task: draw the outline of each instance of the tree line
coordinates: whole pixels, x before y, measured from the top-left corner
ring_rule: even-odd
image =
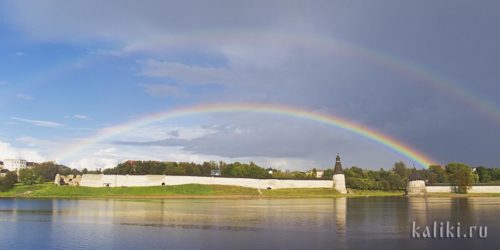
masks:
[[[176,175],[199,176],[211,176],[213,171],[220,171],[220,176],[225,177],[233,177],[265,179],[267,178],[288,179],[316,179],[315,174],[298,171],[282,171],[277,169],[261,167],[252,162],[248,163],[239,163],[241,162],[228,163],[221,161],[218,162],[212,161],[200,163],[186,162],[169,162],[147,161],[128,161],[118,164],[116,167],[103,170],[102,174],[139,175],[144,175],[148,174],[155,175]],[[321,178],[330,180],[333,176],[333,169],[326,170]]]
[[[65,175],[74,174],[88,174],[153,175],[177,175],[200,176],[211,176],[213,171],[220,171],[220,176],[225,177],[257,178],[262,179],[270,178],[283,179],[317,179],[318,170],[314,169],[308,172],[296,171],[284,171],[276,169],[262,167],[252,162],[248,163],[235,162],[231,163],[210,161],[201,163],[185,162],[134,161],[126,161],[112,168],[90,171],[86,168],[81,171],[51,162],[40,163],[32,167],[19,170],[19,177],[14,172],[10,172],[5,176],[0,178],[0,191],[4,191],[13,187],[16,182],[28,185],[53,181],[57,174]],[[444,166],[432,165],[425,169],[415,169],[409,168],[402,162],[396,162],[391,169],[367,170],[355,166],[344,169],[347,188],[366,190],[372,190],[401,191],[405,189],[411,174],[426,181],[427,185],[455,185],[461,187],[461,191],[466,191],[466,188],[474,183],[500,183],[500,169],[493,168],[479,167],[474,170],[470,167],[461,163],[451,163]],[[324,171],[320,179],[332,179],[334,170],[330,168]]]
[[[365,170],[358,167],[345,168],[344,172],[346,179],[346,187],[354,189],[369,190],[404,191],[411,175],[420,180],[424,180],[427,185],[438,185],[440,184],[458,186],[460,192],[466,192],[467,187],[479,182],[481,178],[477,169],[475,171],[467,165],[462,163],[450,163],[444,166],[436,165],[432,165],[425,169],[413,169],[409,168],[402,162],[396,162],[391,170],[385,170],[381,168],[380,170]],[[487,180],[491,183],[498,180],[495,175],[495,179],[491,178]],[[488,171],[496,172],[496,169],[488,169]]]

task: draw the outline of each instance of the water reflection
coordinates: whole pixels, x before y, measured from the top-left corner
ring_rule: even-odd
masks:
[[[334,213],[335,217],[336,229],[337,234],[342,236],[345,235],[346,226],[347,220],[347,198],[343,197],[339,198],[334,199]]]
[[[499,198],[446,198],[402,197],[344,198],[332,199],[232,200],[46,200],[0,199],[0,249],[61,249],[84,248],[116,249],[171,248],[196,248],[213,249],[228,248],[249,249],[262,248],[317,249],[368,248],[396,249],[403,245],[410,249],[423,248],[436,245],[443,246],[451,245],[458,249],[476,247],[489,248],[500,234]],[[464,225],[488,225],[488,240],[450,241],[420,241],[409,238],[411,222],[415,221],[420,225],[430,225],[434,221],[459,221]]]
[[[407,212],[408,216],[407,217],[409,222],[415,221],[417,224],[422,225],[427,223],[428,221],[427,217],[428,209],[428,198],[424,197],[408,197],[408,208]]]

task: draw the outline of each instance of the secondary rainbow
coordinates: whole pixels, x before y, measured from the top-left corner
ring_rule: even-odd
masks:
[[[419,80],[419,83],[429,86],[438,91],[437,94],[444,93],[462,102],[475,111],[494,121],[497,126],[500,126],[500,110],[497,103],[460,86],[460,85],[428,69],[422,67],[410,61],[402,59],[381,51],[348,41],[329,37],[306,34],[299,35],[295,34],[257,32],[239,31],[224,32],[210,31],[189,34],[185,34],[182,39],[172,40],[170,36],[163,39],[158,39],[157,43],[174,48],[188,44],[193,41],[202,41],[208,38],[217,38],[226,41],[230,41],[236,37],[242,37],[248,41],[258,38],[264,38],[268,40],[275,40],[280,41],[284,44],[292,44],[306,48],[312,48],[319,49],[327,53],[331,53],[365,61],[374,65],[378,65],[408,77]],[[54,81],[58,78],[70,71],[75,69],[75,65],[80,65],[90,66],[102,58],[106,56],[106,52],[97,52],[93,53],[88,53],[80,57],[70,61],[64,62],[38,75],[35,74],[31,79],[25,80],[21,92],[32,92],[43,85]],[[141,51],[141,46],[148,46],[138,43],[133,46],[129,46],[122,51],[124,53],[136,51]],[[15,94],[10,96],[15,99]]]
[[[407,145],[387,135],[365,126],[345,119],[328,114],[305,110],[299,108],[274,104],[248,103],[220,103],[218,104],[206,104],[179,108],[162,112],[153,113],[120,125],[108,127],[100,130],[93,136],[80,140],[62,152],[58,153],[58,160],[62,161],[71,157],[92,145],[102,142],[113,137],[155,122],[181,117],[205,114],[222,113],[240,113],[245,112],[271,114],[298,118],[326,124],[349,131],[386,147],[423,167],[438,163],[430,157]]]
[[[436,90],[437,94],[444,93],[460,101],[475,112],[479,113],[495,122],[497,126],[500,126],[500,110],[497,103],[461,86],[456,82],[446,78],[427,68],[425,68],[409,61],[381,51],[349,41],[331,37],[309,34],[295,34],[275,32],[271,34],[265,32],[253,31],[254,32],[236,30],[228,31],[207,30],[200,32],[195,32],[186,34],[181,38],[172,40],[170,36],[156,41],[159,45],[176,47],[192,43],[192,41],[204,41],[208,39],[216,39],[212,42],[217,42],[217,39],[231,43],[236,37],[246,41],[252,41],[256,43],[264,41],[275,41],[284,45],[291,44],[300,48],[311,48],[321,50],[322,52],[345,56],[349,58],[359,59],[374,65],[381,66],[394,72],[418,81],[420,84],[428,86]],[[137,49],[140,50],[141,46],[148,46],[139,44],[127,48],[131,50]]]

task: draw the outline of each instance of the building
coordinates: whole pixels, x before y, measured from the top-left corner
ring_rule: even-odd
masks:
[[[4,159],[3,164],[3,168],[9,170],[9,171],[13,171],[27,167],[27,161],[22,159]]]
[[[211,170],[211,176],[221,176],[221,170],[219,169],[215,169]]]
[[[306,175],[312,177],[318,178],[322,178],[324,174],[325,170],[321,170],[314,168],[315,169],[306,172]]]
[[[269,175],[273,175],[273,173],[275,173],[280,172],[276,169],[271,168],[267,168],[266,171],[267,171]]]
[[[2,161],[0,161],[0,177],[4,177],[8,171],[7,169],[4,169],[4,166]]]

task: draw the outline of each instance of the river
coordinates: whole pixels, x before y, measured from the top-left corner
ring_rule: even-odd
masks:
[[[426,248],[445,249],[451,247],[455,249],[500,249],[500,198],[477,197],[465,198],[436,198],[372,197],[368,198],[306,199],[263,199],[245,200],[201,199],[129,200],[13,199],[0,199],[0,249],[371,249],[422,249]],[[436,238],[423,238],[425,225],[433,229],[434,222],[455,225],[459,222],[463,232],[469,232],[469,226],[487,227],[487,235],[479,235],[479,230],[473,231],[472,238],[454,238],[441,238],[438,231]],[[420,230],[413,230],[414,226],[420,226]]]

